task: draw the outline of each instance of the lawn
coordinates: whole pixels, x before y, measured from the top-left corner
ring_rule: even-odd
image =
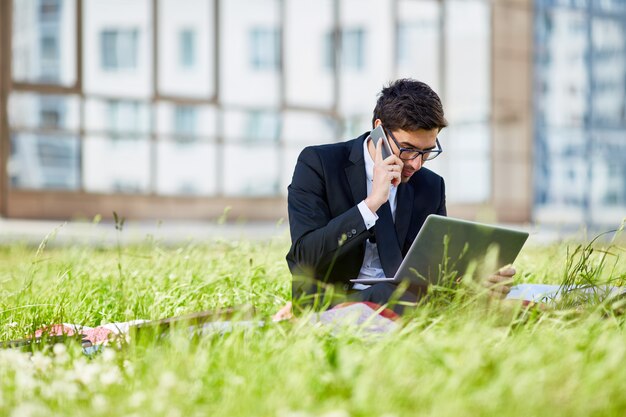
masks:
[[[444,297],[434,296],[404,321],[398,332],[375,338],[353,330],[337,331],[299,321],[272,323],[267,319],[288,299],[290,278],[284,259],[289,244],[285,236],[262,242],[220,241],[168,246],[149,238],[140,246],[103,248],[53,246],[53,239],[37,248],[17,244],[0,247],[0,340],[20,338],[45,324],[66,322],[92,325],[136,319],[156,319],[231,306],[252,305],[255,309],[254,320],[264,320],[267,324],[191,339],[185,329],[174,330],[167,338],[142,338],[87,358],[75,340],[27,353],[14,349],[0,350],[0,416],[109,416],[113,415],[158,416],[487,416],[601,416],[626,414],[626,336],[622,301],[578,303],[571,301],[546,310],[494,305],[468,292]],[[517,282],[559,283],[564,280],[622,285],[626,279],[626,247],[622,244],[592,246],[564,242],[547,246],[527,246],[517,261]]]

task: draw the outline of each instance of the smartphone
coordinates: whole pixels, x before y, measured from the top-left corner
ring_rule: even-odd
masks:
[[[383,160],[392,155],[392,152],[387,138],[383,128],[381,124],[378,127],[371,131],[370,136],[372,140],[375,147],[377,146],[379,140],[383,140],[382,152]]]

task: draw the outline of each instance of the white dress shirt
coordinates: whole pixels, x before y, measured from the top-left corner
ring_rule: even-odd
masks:
[[[371,243],[368,239],[365,244],[365,253],[363,262],[357,278],[384,278],[385,274],[382,267],[379,256],[376,243]],[[371,139],[367,138],[363,144],[367,189],[368,197],[372,191],[374,162],[368,150],[368,144]],[[378,218],[376,214],[371,211],[363,200],[357,206],[362,216],[367,229],[369,229],[374,226]],[[395,221],[397,187],[392,185],[390,188],[389,199],[392,217]],[[370,287],[369,285],[359,284],[353,284],[353,289],[360,290]]]

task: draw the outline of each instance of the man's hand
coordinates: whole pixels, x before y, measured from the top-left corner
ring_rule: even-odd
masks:
[[[286,320],[292,319],[293,317],[292,304],[291,300],[290,302],[288,302],[272,317],[272,321],[276,322]]]
[[[513,282],[513,276],[515,275],[516,271],[514,267],[509,265],[502,268],[487,278],[482,284],[487,288],[488,288],[490,297],[498,299],[504,299],[509,292]]]
[[[382,158],[382,138],[378,143],[375,149],[374,165],[372,191],[369,196],[364,200],[369,209],[374,213],[388,200],[391,185],[397,186],[401,181],[401,173],[403,168],[403,164],[399,157],[395,155],[391,155],[385,159]]]

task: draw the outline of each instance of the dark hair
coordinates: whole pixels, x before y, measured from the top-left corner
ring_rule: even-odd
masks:
[[[376,119],[380,119],[385,127],[390,130],[401,129],[407,131],[414,131],[419,129],[430,130],[437,128],[440,130],[448,125],[439,96],[425,83],[411,79],[397,79],[381,90],[373,114],[372,125]]]

